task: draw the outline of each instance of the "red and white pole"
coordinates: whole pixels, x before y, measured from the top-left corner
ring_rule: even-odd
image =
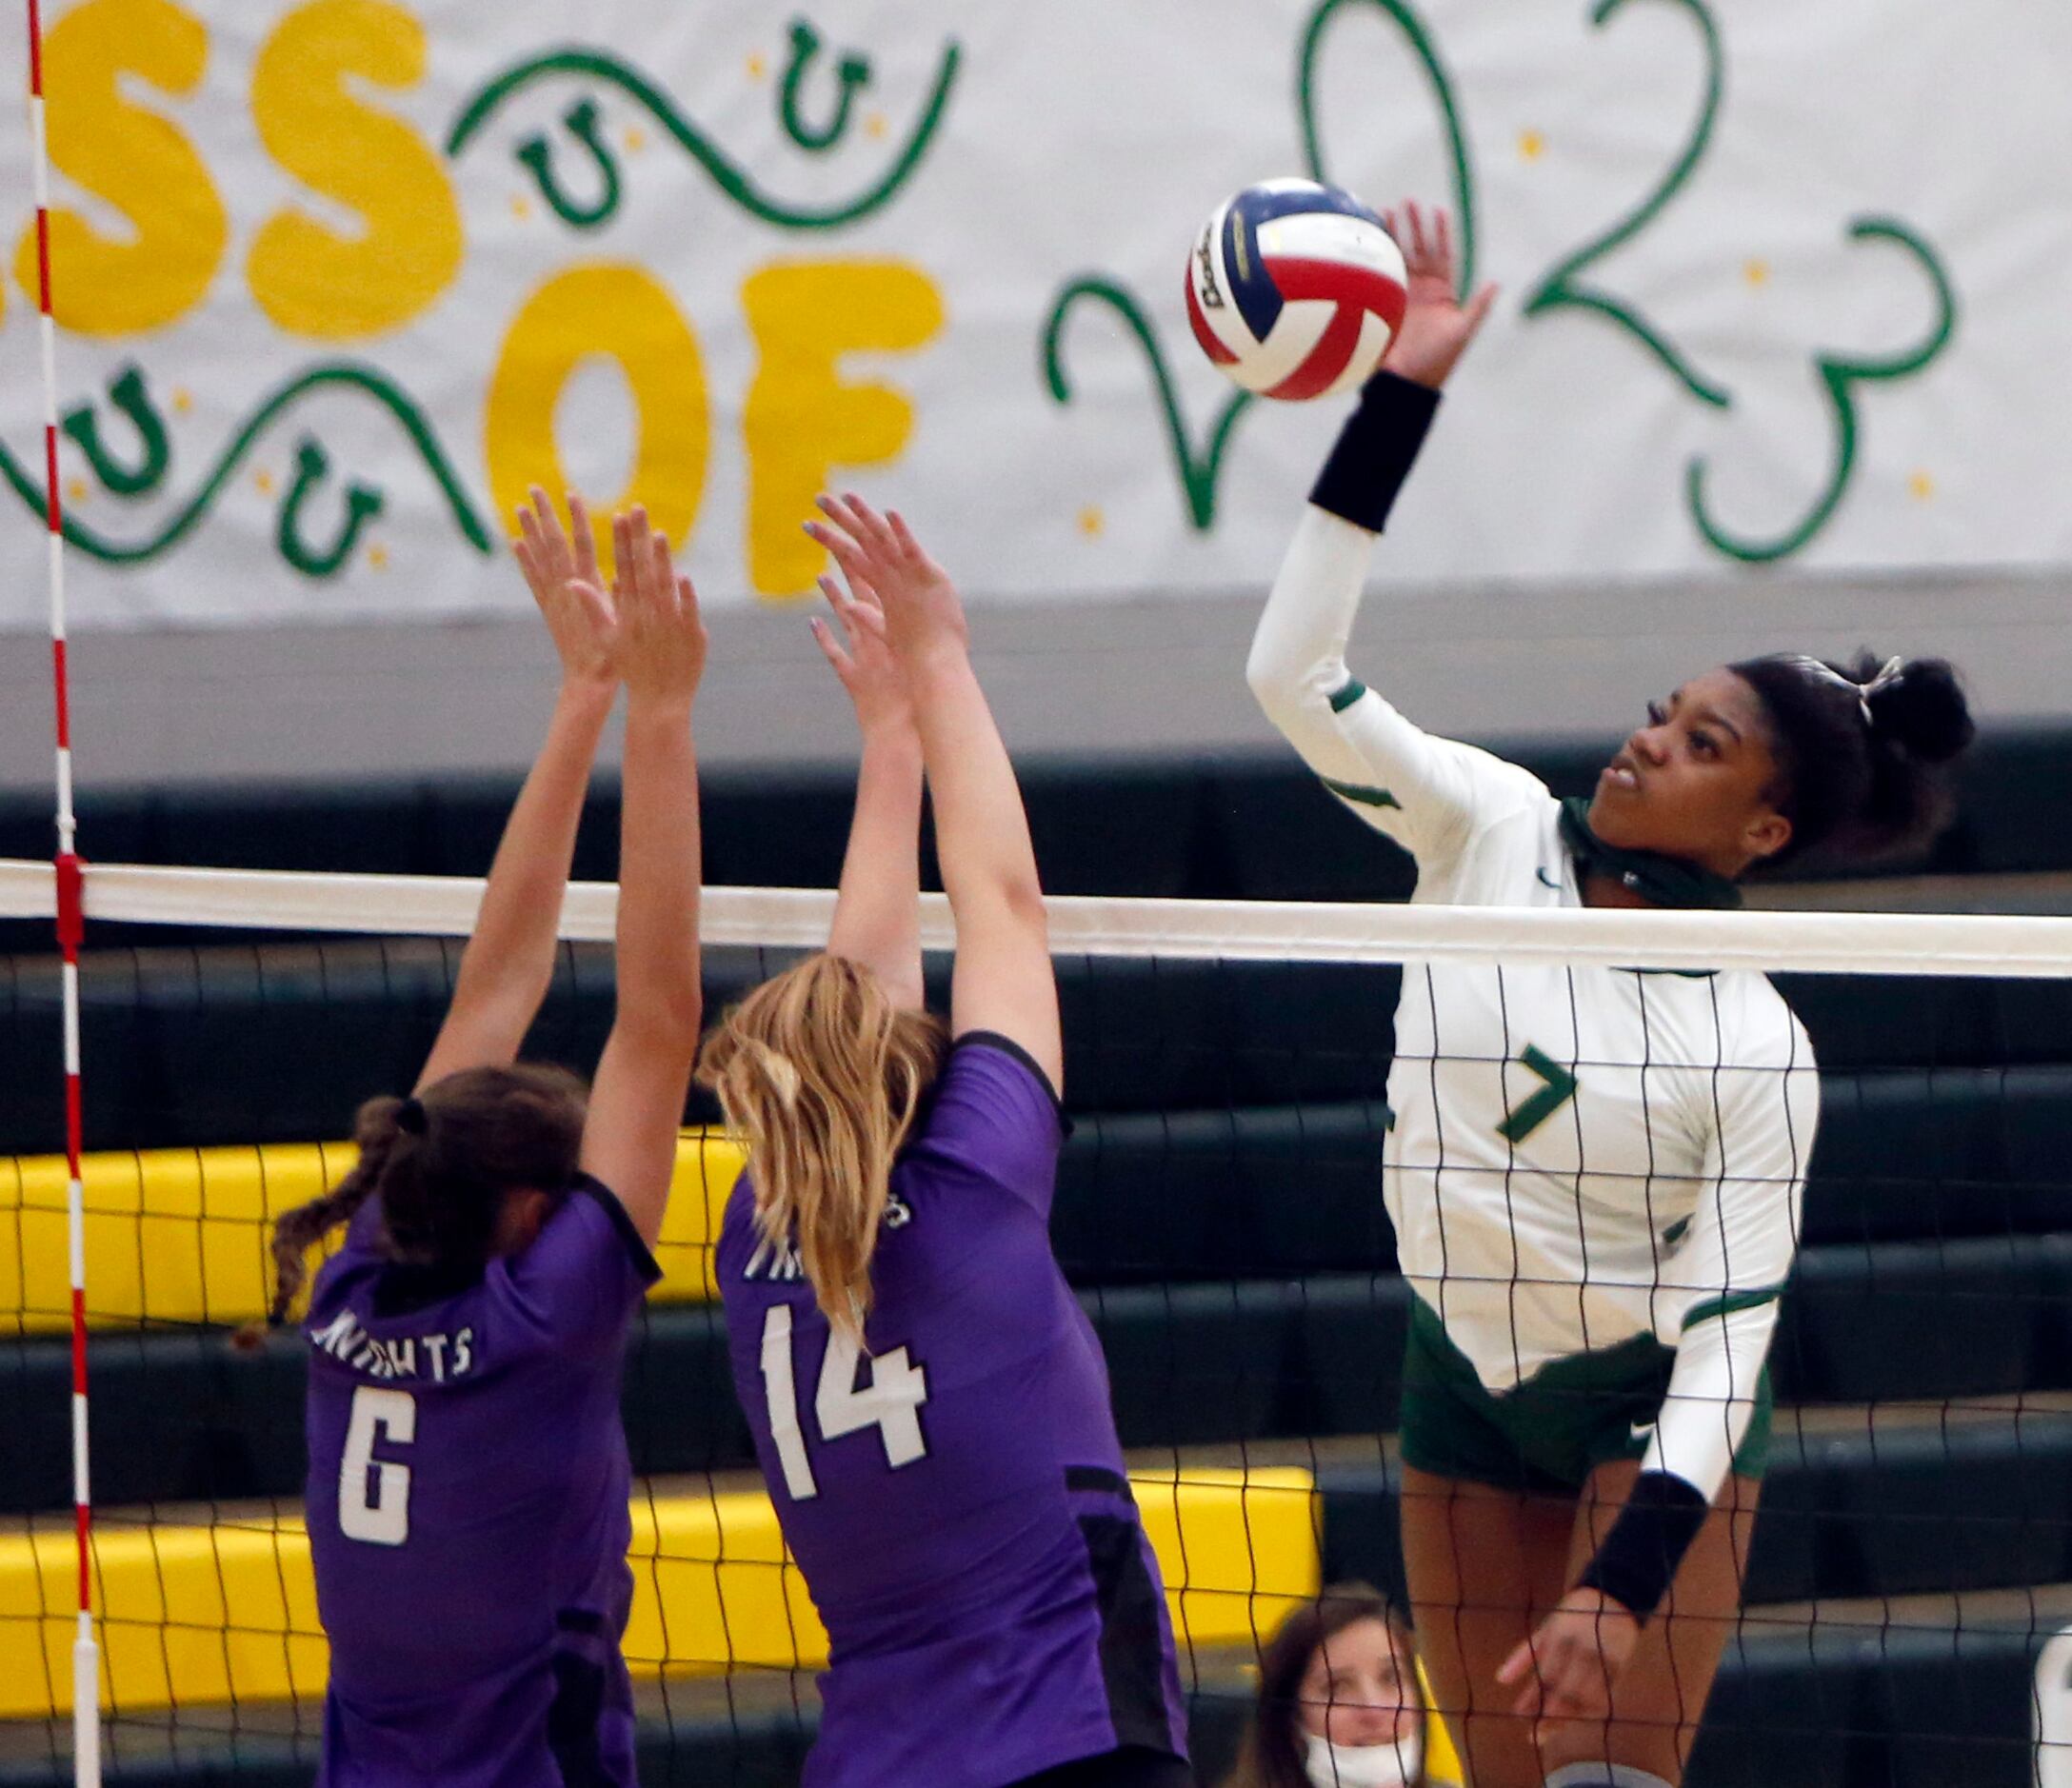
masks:
[[[39,285],[39,336],[43,384],[50,606],[55,712],[56,933],[61,955],[72,1370],[72,1453],[77,1560],[77,1618],[72,1678],[75,1782],[82,1788],[100,1786],[99,1650],[92,1616],[91,1516],[89,1445],[79,989],[79,953],[83,929],[83,880],[77,852],[71,754],[54,335],[50,239],[48,161],[39,0],[27,0],[30,114]]]

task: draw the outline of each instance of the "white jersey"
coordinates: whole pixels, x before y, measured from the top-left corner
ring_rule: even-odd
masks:
[[[1801,1194],[1818,1121],[1818,1078],[1808,1036],[1765,976],[1749,972],[1688,975],[1596,967],[1406,969],[1397,1020],[1384,1188],[1405,1278],[1495,1395],[1526,1382],[1551,1361],[1652,1335],[1677,1351],[1670,1387],[1643,1469],[1669,1471],[1716,1497],[1744,1434],[1797,1240]],[[1247,674],[1268,714],[1347,808],[1409,849],[1419,864],[1417,902],[1524,907],[1582,904],[1577,867],[1560,833],[1560,805],[1534,776],[1482,750],[1424,734],[1346,674],[1343,655],[1375,536],[1312,507],[1301,524],[1255,641]]]

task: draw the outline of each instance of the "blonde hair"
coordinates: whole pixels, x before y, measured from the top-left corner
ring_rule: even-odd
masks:
[[[834,1332],[859,1341],[871,1301],[869,1269],[888,1197],[891,1167],[944,1059],[947,1039],[941,1022],[924,1012],[900,1010],[867,967],[824,952],[758,986],[726,1015],[702,1046],[696,1079],[716,1094],[727,1122],[745,1141],[758,1234],[773,1249],[792,1247]]]

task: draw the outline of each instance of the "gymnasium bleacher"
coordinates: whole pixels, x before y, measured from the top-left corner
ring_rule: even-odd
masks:
[[[1772,1359],[1780,1413],[1748,1576],[1747,1606],[1688,1779],[1694,1788],[1816,1781],[1863,1788],[2028,1784],[2030,1676],[2042,1637],[2072,1620],[2072,1001],[2064,983],[1812,979],[1786,986],[1821,1054],[1824,1117],[1806,1198],[1803,1247]],[[1269,1560],[1275,1586],[1359,1575],[1399,1589],[1393,1440],[1405,1300],[1378,1191],[1395,971],[1325,966],[1091,963],[1061,960],[1072,1117],[1053,1230],[1059,1252],[1106,1346],[1121,1434],[1146,1483],[1249,1466],[1298,1513],[1235,1521],[1212,1491],[1172,1497],[1202,1605],[1196,1742],[1205,1782],[1228,1761],[1244,1708],[1246,1618],[1233,1590]],[[302,1487],[300,1343],[233,1353],[221,1325],[249,1315],[269,1169],[313,1171],[294,1147],[342,1137],[358,1100],[409,1082],[437,1026],[458,949],[427,943],[153,933],[90,934],[84,985],[88,1147],[98,1152],[229,1150],[245,1161],[213,1205],[204,1185],[135,1192],[182,1199],[182,1239],[126,1218],[137,1321],[111,1322],[91,1346],[96,1496],[114,1538],[127,1506],[263,1529]],[[1198,763],[1045,766],[1026,779],[1039,852],[1051,891],[1261,899],[1402,899],[1409,866],[1279,756]],[[83,801],[82,836],[99,860],[428,874],[481,874],[508,805],[509,783],[102,794]],[[753,1460],[727,1385],[721,1318],[689,1283],[651,1305],[628,1366],[625,1403],[635,1471],[658,1478],[656,1522],[685,1520],[699,1482],[722,1525],[749,1507]],[[318,1727],[304,1659],[277,1633],[279,1661],[226,1666],[274,1692],[115,1711],[110,1780],[264,1788],[310,1779]],[[792,1780],[811,1730],[810,1677],[774,1666],[643,1685],[643,1780],[771,1785]],[[847,821],[847,773],[715,777],[707,791],[707,878],[715,884],[830,885]],[[1965,816],[1923,870],[1954,890],[2072,873],[2072,840],[2033,827],[2034,792],[2064,784],[2072,737],[1989,734],[1968,766]],[[55,1327],[0,1341],[0,1557],[69,1517],[69,1351]],[[0,1002],[0,1156],[28,1163],[60,1144],[56,973],[41,936],[11,926]],[[588,1065],[609,1013],[609,954],[565,947],[534,1052]],[[1,1697],[0,1784],[59,1781],[62,1733],[24,1684]],[[35,1168],[0,1163],[0,1268],[11,1231],[23,1258]],[[616,812],[608,794],[587,815],[575,875],[608,878]],[[32,802],[0,810],[0,855],[40,855],[49,819]],[[1601,753],[1511,747],[1563,790],[1584,786]],[[754,951],[707,954],[714,1008],[771,966]],[[693,1194],[671,1219],[688,1281],[707,1208]],[[180,1624],[172,1567],[142,1554],[130,1568]],[[688,1179],[716,1198],[728,1160],[687,1144]],[[192,1271],[153,1249],[203,1250]]]

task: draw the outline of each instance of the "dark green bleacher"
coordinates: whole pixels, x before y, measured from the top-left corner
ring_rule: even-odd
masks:
[[[82,972],[88,1146],[116,1148],[302,1140],[340,1134],[358,1101],[411,1082],[440,1022],[459,951],[430,941],[331,940],[321,944],[89,948]],[[1059,963],[1070,1106],[1084,1115],[1272,1112],[1380,1098],[1390,1062],[1399,972],[1389,966],[1097,961],[1068,957]],[[2072,985],[2065,983],[1785,976],[1783,988],[1806,1023],[1830,1087],[1829,1128],[1892,1138],[1892,1165],[1968,1183],[2024,1179],[2046,1160],[2042,1142],[2072,1033]],[[0,1081],[15,1093],[0,1108],[0,1152],[47,1151],[63,1136],[52,1073],[60,1040],[59,976],[47,956],[0,957]],[[610,1023],[609,950],[566,947],[528,1051],[588,1068]],[[712,1013],[790,958],[727,947],[707,952],[707,1000]],[[931,964],[931,999],[947,998],[943,963]]]
[[[1403,898],[1412,883],[1408,864],[1346,816],[1288,751],[1132,759],[1105,756],[1025,764],[1021,777],[1047,887],[1061,893],[1292,900]],[[516,786],[515,776],[395,780],[353,784],[249,783],[217,786],[100,788],[88,772],[78,795],[81,849],[99,862],[453,876],[485,874]],[[799,768],[724,767],[704,776],[707,875],[713,884],[832,886],[839,869],[854,768],[839,765]],[[1962,769],[1959,820],[1919,868],[1937,874],[1970,875],[2072,870],[2072,831],[2038,823],[2072,785],[2072,727],[1997,726],[1983,732]],[[1557,793],[1585,793],[1619,741],[1609,734],[1602,742],[1484,741],[1541,775]],[[51,801],[39,791],[0,796],[0,857],[44,858],[52,850]],[[574,864],[578,879],[608,879],[616,871],[616,791],[602,785],[587,809]],[[37,949],[46,935],[33,925],[0,936],[0,948]]]

